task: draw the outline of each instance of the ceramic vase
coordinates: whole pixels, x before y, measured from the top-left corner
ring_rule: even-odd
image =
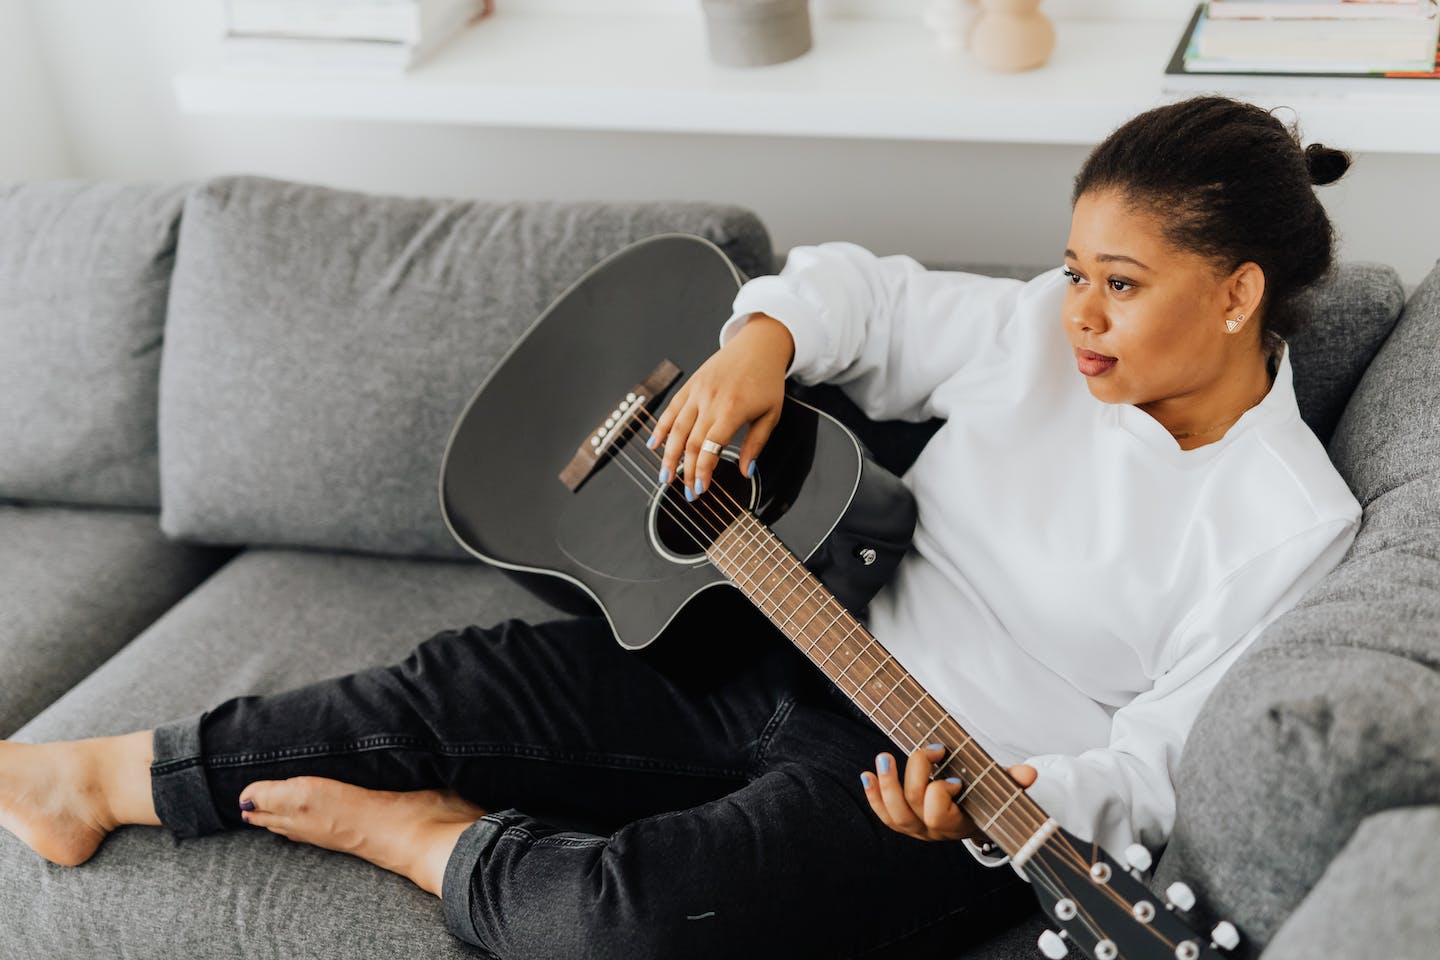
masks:
[[[1038,10],[1041,0],[980,0],[980,13],[970,32],[970,52],[981,65],[994,71],[1011,72],[1038,68],[1049,59],[1055,44],[1055,31],[1052,22]]]
[[[925,24],[932,31],[940,48],[948,53],[969,50],[969,34],[974,24],[978,10],[978,0],[931,0],[924,9],[922,17]]]

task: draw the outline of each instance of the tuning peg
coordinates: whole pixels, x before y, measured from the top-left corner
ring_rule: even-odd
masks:
[[[1193,893],[1186,883],[1177,881],[1166,888],[1167,906],[1177,907],[1182,910],[1189,911],[1194,905],[1196,901]]]
[[[1063,941],[1066,935],[1063,931],[1058,935],[1052,930],[1046,929],[1038,939],[1038,946],[1042,953],[1051,960],[1056,960],[1063,957],[1068,953],[1068,949]]]
[[[1239,934],[1236,928],[1228,921],[1220,921],[1211,931],[1213,945],[1225,950],[1233,950],[1239,943]]]
[[[1138,843],[1134,843],[1125,848],[1124,853],[1125,858],[1132,867],[1140,871],[1147,871],[1151,866],[1153,861],[1150,853],[1144,845]]]

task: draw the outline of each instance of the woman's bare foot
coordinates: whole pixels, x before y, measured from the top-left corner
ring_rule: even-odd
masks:
[[[256,810],[241,814],[248,821],[287,838],[355,855],[387,870],[403,875],[431,894],[440,897],[444,868],[460,834],[488,811],[447,790],[389,791],[373,790],[329,778],[303,776],[280,780],[256,781],[246,786],[239,795],[240,802],[253,801]]]
[[[49,861],[66,866],[77,866],[90,858],[108,833],[118,825],[108,806],[85,741],[34,744],[0,741],[0,825]]]

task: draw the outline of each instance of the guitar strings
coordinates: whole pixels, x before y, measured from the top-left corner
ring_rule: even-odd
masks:
[[[1054,851],[1060,854],[1063,862],[1067,862],[1070,867],[1079,873],[1088,875],[1088,871],[1085,866],[1083,855],[1068,842],[1065,838],[1052,836],[1041,843],[1048,846],[1057,841],[1063,841],[1059,849]],[[615,446],[617,460],[622,458],[630,465],[642,472],[637,476],[628,470],[626,472],[637,484],[642,490],[647,492],[651,489],[648,474],[644,472],[646,468],[632,458],[627,455],[629,444],[627,443]],[[1101,889],[1102,895],[1106,896],[1123,906],[1128,906],[1128,902],[1107,885],[1101,885]],[[749,514],[750,511],[733,498],[727,490],[721,485],[718,490],[737,507],[741,514]],[[689,516],[688,512],[682,510],[679,514],[670,510],[666,506],[667,514],[679,525],[683,525],[683,519]],[[624,433],[630,435],[625,439],[635,439],[634,427],[639,417],[622,427]],[[986,786],[983,791],[987,797],[992,803],[1001,798],[995,795],[995,791],[999,788]],[[653,422],[653,415],[644,404],[640,404],[634,409],[650,418]],[[981,787],[981,782],[988,770],[979,774],[972,782],[972,786],[977,789]],[[663,458],[651,448],[646,446],[646,452],[652,454],[655,458],[655,462],[659,463],[663,463]],[[720,518],[710,503],[705,503],[705,508],[713,517]],[[1019,846],[1023,838],[1015,838],[1012,834],[1009,838],[1013,846]],[[1041,872],[1047,869],[1043,861],[1035,860],[1032,856],[1032,862],[1036,863],[1039,867]],[[869,654],[869,642],[860,648],[860,653]],[[697,546],[703,547],[703,539],[692,536],[695,541]],[[662,505],[673,495],[668,492],[662,496]],[[829,626],[824,629],[828,630],[833,628],[840,618],[838,616]],[[717,536],[723,531],[723,527],[720,529],[710,531]],[[955,801],[958,806],[960,798],[964,796],[968,791],[957,796]],[[948,757],[941,761],[942,767],[950,761]],[[1033,835],[1034,830],[1038,829],[1040,825],[1034,825],[1030,835]],[[998,767],[993,760],[988,761],[992,767]],[[848,616],[848,611],[844,611],[842,607],[842,616]],[[998,820],[990,826],[995,827],[999,825]],[[931,775],[932,781],[938,774],[938,770],[937,773]],[[732,519],[740,514],[732,514]],[[1058,878],[1050,878],[1058,883]],[[698,499],[690,503],[699,503]],[[1021,812],[1022,817],[1026,815],[1021,810]],[[1158,930],[1154,932],[1159,936]],[[857,621],[854,626],[859,626]],[[727,527],[729,521],[725,521]],[[996,830],[997,834],[1002,831]],[[875,671],[871,671],[873,676]],[[925,719],[929,719],[928,714]],[[818,584],[820,587],[824,584]],[[883,666],[883,660],[880,665]],[[1147,926],[1148,929],[1154,929]],[[1004,793],[999,796],[1003,797]]]

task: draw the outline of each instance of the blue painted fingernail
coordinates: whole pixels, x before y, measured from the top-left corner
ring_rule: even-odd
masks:
[[[877,759],[877,768],[880,773],[888,772],[890,768],[890,758],[886,755],[880,755]]]
[[[695,496],[689,486],[683,488],[685,497],[688,502],[692,502],[695,500]]]
[[[943,748],[943,744],[939,743],[934,743],[927,746],[926,750],[932,750],[939,749]]]
[[[957,784],[961,783],[961,779],[954,777],[946,778],[946,782]]]
[[[240,802],[239,806],[242,811],[255,811],[255,805],[253,800],[247,799]]]
[[[670,478],[670,472],[668,466],[664,466],[659,472],[659,482],[663,484],[668,482]]]
[[[704,480],[698,478],[695,482],[695,492],[697,496],[703,493],[704,487]]]
[[[870,779],[868,773],[861,773],[860,777],[862,784],[862,786],[868,789],[871,784]]]
[[[653,433],[646,442],[646,446],[650,448],[654,447],[658,440],[658,434],[653,434]]]
[[[754,477],[757,467],[757,461],[752,460],[747,469],[747,477]]]

